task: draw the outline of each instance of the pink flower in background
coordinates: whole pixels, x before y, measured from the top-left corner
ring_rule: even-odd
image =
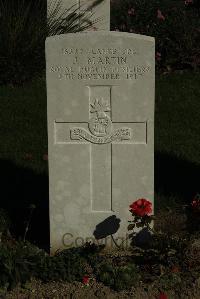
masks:
[[[43,160],[46,161],[48,161],[48,154],[44,154],[43,156]]]
[[[128,11],[128,15],[135,15],[135,9],[134,8],[130,8]]]
[[[161,53],[160,52],[156,52],[156,53],[155,57],[157,61],[161,61]]]
[[[193,210],[197,212],[198,211],[200,211],[200,200],[197,199],[197,200],[194,199],[191,204],[191,205],[193,209]]]
[[[193,0],[185,0],[184,4],[185,2],[185,6],[186,5],[192,4],[193,2]]]
[[[200,195],[198,192],[193,199],[191,203],[191,205],[193,209],[195,212],[199,212],[200,210]]]
[[[193,200],[191,204],[194,209],[199,208],[200,208],[200,201],[198,200]]]
[[[157,12],[157,17],[159,20],[163,20],[164,22],[165,18],[163,14],[162,14],[161,10],[158,9]]]

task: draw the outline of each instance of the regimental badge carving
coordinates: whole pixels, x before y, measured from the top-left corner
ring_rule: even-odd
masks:
[[[99,137],[107,136],[111,134],[112,128],[112,122],[110,118],[106,113],[111,111],[111,109],[108,103],[102,98],[98,99],[99,98],[95,98],[94,104],[90,104],[90,113],[94,115],[90,120],[88,126],[91,133],[96,136]]]
[[[131,129],[129,128],[123,127],[113,131],[113,126],[112,121],[110,116],[111,114],[111,103],[110,99],[106,99],[101,96],[97,96],[90,100],[89,109],[90,118],[88,124],[88,132],[85,128],[75,127],[70,129],[70,135],[72,140],[86,140],[92,143],[99,144],[106,144],[115,141],[131,140]]]

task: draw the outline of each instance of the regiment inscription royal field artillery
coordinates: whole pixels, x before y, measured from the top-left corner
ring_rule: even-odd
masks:
[[[50,209],[51,241],[52,252],[60,248],[79,245],[89,240],[94,241],[98,239],[109,240],[110,235],[120,242],[126,239],[127,226],[130,215],[129,208],[130,203],[139,198],[143,197],[153,200],[154,188],[154,57],[154,38],[126,33],[100,31],[98,32],[87,32],[49,37],[46,42],[47,72],[48,120],[49,155]]]

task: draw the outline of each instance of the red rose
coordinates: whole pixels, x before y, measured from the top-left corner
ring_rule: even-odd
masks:
[[[148,215],[152,213],[152,203],[149,201],[143,198],[141,199],[139,199],[131,204],[130,206],[131,212],[133,212],[135,215],[143,217],[143,216]]]
[[[89,277],[88,275],[85,275],[82,280],[82,281],[84,285],[88,285],[89,283],[90,278]]]
[[[167,295],[165,293],[161,292],[158,298],[159,299],[168,299]]]

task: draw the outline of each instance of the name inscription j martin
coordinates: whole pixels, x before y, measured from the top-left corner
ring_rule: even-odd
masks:
[[[139,55],[135,49],[98,49],[91,48],[86,49],[70,48],[64,48],[60,50],[63,57],[62,61],[63,61],[62,65],[53,65],[49,68],[51,73],[55,73],[57,78],[61,80],[129,80],[135,80],[149,72],[150,72],[150,65],[146,64],[147,63],[139,64],[137,63]]]

